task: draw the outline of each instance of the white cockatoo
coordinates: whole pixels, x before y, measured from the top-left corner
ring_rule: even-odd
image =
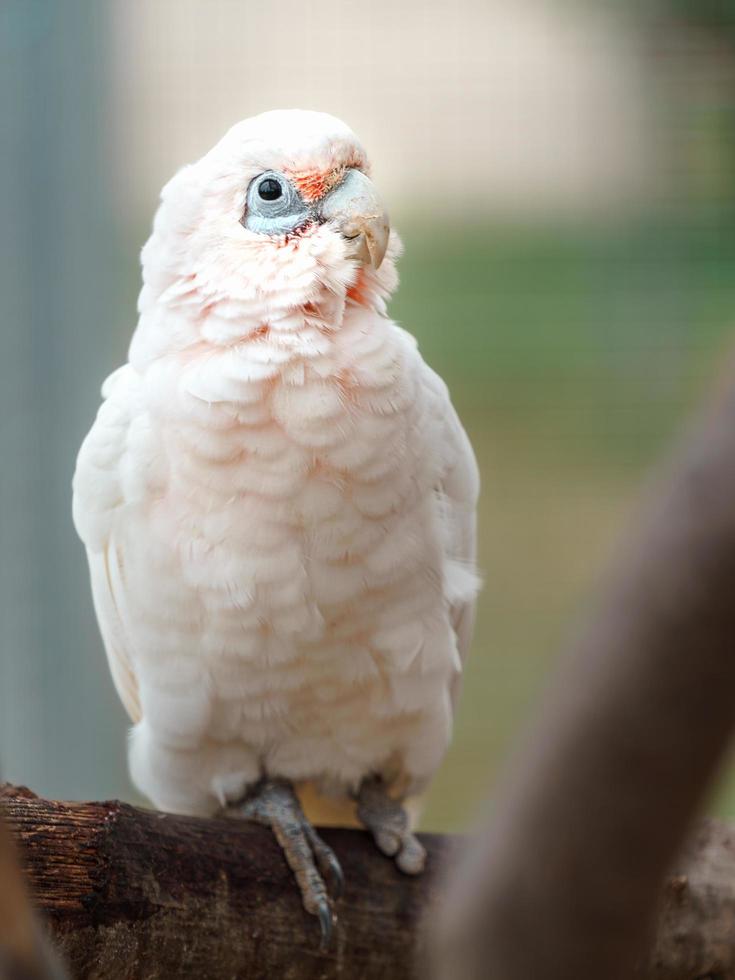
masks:
[[[385,301],[397,284],[395,260],[402,248],[371,181],[365,153],[351,130],[333,116],[311,111],[271,111],[236,124],[204,158],[178,172],[164,189],[151,236],[142,252],[143,287],[128,362],[106,379],[100,411],[79,453],[74,483],[74,519],[88,556],[96,612],[114,683],[133,724],[128,758],[134,784],[161,810],[204,816],[227,808],[272,827],[296,875],[306,910],[319,916],[325,936],[332,926],[332,902],[327,886],[339,886],[339,864],[307,820],[320,800],[322,821],[341,823],[349,810],[370,830],[379,848],[409,874],[421,871],[425,858],[403,803],[421,793],[447,750],[462,663],[470,642],[476,593],[475,528],[478,475],[473,453],[441,379],[423,362],[414,339],[387,316]]]

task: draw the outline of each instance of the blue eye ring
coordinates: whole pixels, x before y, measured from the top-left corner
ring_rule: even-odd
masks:
[[[277,171],[267,170],[254,177],[247,190],[246,207],[240,222],[247,230],[266,235],[279,236],[289,234],[307,223],[311,214],[311,209],[285,175]]]

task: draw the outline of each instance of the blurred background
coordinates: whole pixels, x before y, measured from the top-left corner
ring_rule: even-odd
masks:
[[[475,446],[482,472],[481,558],[486,584],[453,747],[432,792],[424,826],[444,830],[464,827],[538,700],[573,624],[587,608],[648,473],[722,369],[735,321],[735,10],[729,0],[545,0],[428,2],[280,0],[276,5],[232,0],[5,0],[0,7],[0,153],[2,342],[0,364],[0,763],[4,777],[61,798],[135,797],[125,773],[125,717],[113,690],[93,616],[84,556],[70,518],[70,483],[76,451],[97,410],[101,380],[123,360],[136,319],[139,250],[147,236],[160,188],[177,167],[201,155],[237,120],[275,106],[315,108],[337,114],[355,128],[373,159],[374,174],[406,246],[392,315],[418,337],[425,358],[445,377]],[[712,811],[735,816],[735,765],[710,803]]]

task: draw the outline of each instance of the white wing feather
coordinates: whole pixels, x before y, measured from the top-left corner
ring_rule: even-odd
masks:
[[[450,607],[451,618],[457,641],[457,647],[462,665],[466,661],[471,643],[475,619],[476,597],[481,585],[476,566],[476,515],[480,484],[478,467],[470,441],[451,402],[446,383],[431,369],[422,363],[422,380],[432,394],[439,436],[436,445],[428,448],[441,453],[442,475],[436,489],[441,518],[445,558],[445,595]],[[451,690],[455,701],[459,688],[459,674]]]
[[[73,483],[73,510],[75,526],[87,549],[94,604],[113,680],[118,694],[131,720],[135,723],[141,719],[140,698],[122,611],[124,604],[121,557],[117,552],[114,536],[115,526],[120,513],[130,501],[125,478],[126,462],[129,466],[131,425],[138,400],[135,396],[140,379],[127,364],[108,378],[102,389],[104,399],[96,419],[79,452]]]

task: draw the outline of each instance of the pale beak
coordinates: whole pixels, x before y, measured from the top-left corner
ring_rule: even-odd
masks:
[[[324,198],[320,208],[320,215],[325,220],[333,221],[347,241],[349,254],[363,264],[377,269],[382,263],[388,244],[390,227],[388,215],[370,179],[359,170],[349,169],[339,185]]]

